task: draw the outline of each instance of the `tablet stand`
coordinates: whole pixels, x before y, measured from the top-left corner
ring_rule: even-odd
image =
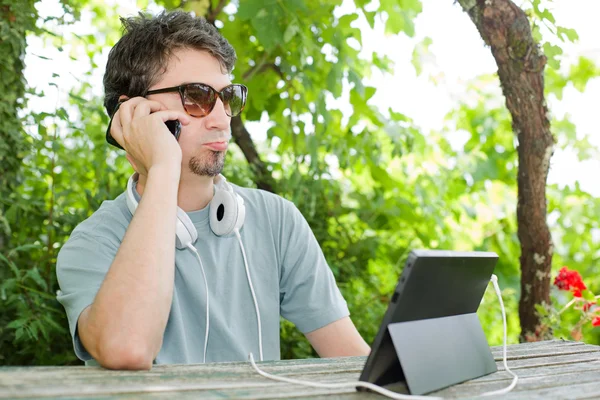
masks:
[[[411,394],[418,395],[428,393],[448,386],[495,372],[497,368],[476,313],[388,324],[388,328],[399,362],[401,371]]]

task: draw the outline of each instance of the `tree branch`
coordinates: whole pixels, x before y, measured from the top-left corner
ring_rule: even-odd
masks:
[[[228,1],[229,0],[220,0],[218,4],[214,10],[212,8],[212,2],[210,2],[209,14],[206,16],[207,21],[214,25],[217,17],[222,11],[223,9],[226,5]]]
[[[262,56],[261,60],[257,63],[251,68],[246,71],[242,76],[242,78],[245,82],[251,78],[257,73],[263,72],[275,65],[276,64],[270,64],[266,63],[266,61],[268,57],[268,53],[264,52]]]
[[[549,294],[551,263],[553,251],[552,239],[546,222],[547,207],[545,192],[550,159],[553,153],[554,139],[551,133],[544,93],[543,71],[547,60],[533,39],[530,24],[524,12],[510,0],[457,0],[476,26],[485,42],[489,46],[498,66],[498,73],[507,107],[511,114],[513,130],[518,137],[518,202],[517,206],[518,234],[521,246],[521,297],[519,305],[519,313],[521,324],[521,340],[536,340],[545,339],[540,332],[548,331],[540,328],[540,320],[535,310],[535,304],[550,303]]]
[[[232,135],[236,143],[240,148],[249,164],[254,170],[256,178],[256,183],[258,188],[274,193],[273,179],[260,157],[249,134],[242,121],[240,116],[237,116],[231,119],[231,125]]]

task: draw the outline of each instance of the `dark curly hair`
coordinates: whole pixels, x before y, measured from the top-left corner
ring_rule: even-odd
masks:
[[[123,25],[124,34],[111,50],[109,54],[103,81],[105,93],[104,105],[110,116],[115,109],[120,95],[125,95],[129,97],[144,96],[147,91],[161,76],[165,71],[170,58],[175,50],[188,48],[206,51],[219,61],[224,73],[231,73],[236,60],[236,54],[234,49],[224,37],[205,19],[201,17],[195,17],[188,13],[180,11],[163,12],[155,16],[141,13],[137,16],[126,18],[120,18]]]

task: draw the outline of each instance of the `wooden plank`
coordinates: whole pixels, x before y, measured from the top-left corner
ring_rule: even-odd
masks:
[[[0,398],[106,398],[189,398],[295,398],[328,396],[328,398],[383,398],[375,394],[357,393],[352,389],[331,390],[310,388],[271,381],[257,375],[248,363],[220,363],[214,364],[156,366],[152,371],[111,371],[90,367],[42,367],[0,368]],[[552,341],[548,342],[514,345],[509,348],[509,367],[522,376],[515,392],[527,392],[530,398],[537,397],[537,393],[550,393],[561,385],[570,385],[573,392],[585,396],[595,393],[594,381],[600,374],[600,347],[587,345],[579,342]],[[349,357],[336,359],[315,359],[278,361],[261,363],[260,367],[270,373],[321,382],[351,382],[357,380],[365,361],[365,357]],[[499,372],[440,391],[450,398],[472,397],[484,392],[507,386],[512,378],[505,372]],[[501,347],[492,349],[496,353],[502,351]],[[498,364],[501,370],[503,365],[499,360]]]
[[[149,371],[110,371],[95,367],[70,367],[16,368],[0,369],[0,388],[20,385],[25,386],[52,386],[58,381],[69,382],[75,385],[85,384],[109,380],[121,382],[139,382],[150,383],[154,381],[204,380],[225,379],[235,380],[246,378],[253,378],[257,376],[249,363],[220,363],[216,364],[177,366],[158,366]],[[272,373],[285,376],[302,375],[312,375],[319,376],[324,374],[331,375],[350,372],[358,376],[363,367],[365,357],[355,357],[341,360],[336,364],[329,359],[326,364],[309,360],[304,364],[295,363],[293,368],[281,362],[272,362],[258,363],[261,367]]]
[[[580,362],[571,364],[547,365],[536,367],[531,367],[514,370],[520,378],[526,378],[542,376],[548,376],[559,375],[564,373],[577,372],[597,371],[600,377],[600,362],[596,361],[591,361],[587,362]],[[497,381],[501,380],[510,382],[512,380],[512,376],[503,370],[475,379],[478,381]]]
[[[291,398],[300,396],[339,393],[351,393],[355,390],[351,387],[344,389],[323,389],[311,388],[272,381],[259,376],[250,380],[239,380],[235,382],[225,382],[217,381],[200,384],[180,382],[176,384],[130,384],[126,386],[116,387],[107,383],[101,384],[87,385],[83,387],[71,387],[67,389],[63,386],[54,386],[46,387],[41,390],[14,393],[10,398],[49,398],[106,397],[117,396],[121,398],[143,397],[156,398],[181,398],[182,396],[207,399],[218,398]],[[357,376],[343,377],[339,381],[350,382],[356,380]],[[328,379],[318,379],[329,381]]]
[[[594,353],[600,352],[600,347],[592,345],[581,345],[577,346],[566,346],[558,348],[539,348],[516,351],[507,351],[507,360],[514,360],[528,358],[544,357],[549,356],[563,354],[571,354]],[[503,360],[503,352],[494,350],[492,353],[496,361]]]
[[[534,342],[529,342],[514,344],[510,344],[506,347],[509,349],[513,348],[518,349],[532,349],[544,347],[557,347],[574,346],[585,345],[585,342],[575,341],[568,341],[560,339],[555,339],[553,340],[542,341]],[[501,345],[491,346],[492,350],[501,350],[503,345],[499,344]]]
[[[598,371],[589,371],[587,372],[579,372],[567,373],[559,375],[539,377],[525,378],[520,379],[516,387],[510,392],[513,397],[533,398],[543,393],[553,398],[556,398],[555,394],[549,395],[560,389],[563,394],[571,393],[570,398],[580,392],[580,388],[591,386],[600,389],[600,382],[598,382]],[[488,391],[501,389],[507,387],[511,380],[503,382],[474,382],[469,385],[458,385],[441,391],[434,394],[445,397],[456,398],[472,396],[476,396]],[[567,388],[568,390],[561,390]]]
[[[508,363],[509,368],[512,370],[518,370],[524,368],[528,368],[544,366],[560,365],[584,362],[597,361],[600,359],[600,353],[583,353],[581,354],[571,354],[554,356],[550,356],[539,358],[533,358],[514,360]],[[497,361],[498,370],[504,370],[503,362]]]

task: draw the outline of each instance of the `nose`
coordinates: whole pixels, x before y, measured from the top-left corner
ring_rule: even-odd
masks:
[[[219,97],[213,109],[204,119],[206,124],[206,128],[209,129],[228,130],[230,126],[231,117],[229,117],[225,111],[224,105],[221,99]]]

